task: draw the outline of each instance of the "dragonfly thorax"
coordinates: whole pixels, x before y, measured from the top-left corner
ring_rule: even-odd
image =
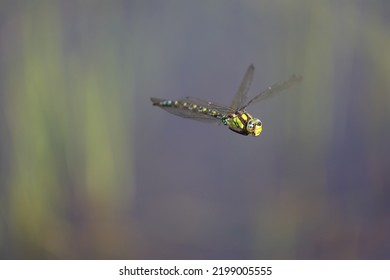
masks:
[[[223,124],[228,126],[230,130],[243,135],[251,135],[256,136],[260,135],[260,134],[262,130],[262,124],[260,120],[252,117],[249,113],[241,111],[238,111],[238,112],[224,116],[221,120]]]

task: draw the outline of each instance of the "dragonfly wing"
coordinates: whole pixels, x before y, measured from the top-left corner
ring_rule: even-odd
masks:
[[[250,100],[247,104],[241,107],[240,110],[244,109],[251,104],[259,102],[267,98],[272,96],[276,93],[280,92],[289,88],[302,80],[301,76],[292,75],[288,80],[282,83],[277,83],[269,87]]]
[[[208,109],[214,110],[222,114],[227,114],[234,113],[235,111],[233,108],[220,104],[212,102],[209,102],[198,98],[192,97],[187,97],[184,99],[178,101],[181,102],[187,102],[191,104],[196,104],[196,105],[204,107]]]
[[[251,63],[248,68],[242,80],[239,88],[231,105],[231,106],[235,111],[244,105],[247,99],[247,94],[249,89],[252,82],[254,71],[254,67]]]

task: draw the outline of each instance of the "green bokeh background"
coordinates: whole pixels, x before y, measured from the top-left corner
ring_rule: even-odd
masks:
[[[386,1],[177,1],[59,1],[2,1],[0,5],[0,258],[7,259],[357,259],[390,259],[390,150],[390,4]],[[251,96],[273,83],[287,79],[292,74],[304,75],[302,84],[259,104],[249,107],[249,112],[263,121],[264,128],[261,137],[246,137],[233,133],[222,126],[207,125],[175,117],[151,105],[149,97],[174,98],[192,96],[229,105],[247,67],[252,62],[256,68]]]

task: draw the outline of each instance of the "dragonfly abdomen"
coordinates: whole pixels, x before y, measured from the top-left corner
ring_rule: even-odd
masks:
[[[151,98],[153,105],[157,106],[173,114],[188,118],[201,119],[206,117],[209,118],[211,117],[219,120],[223,118],[224,115],[216,110],[199,105],[195,103],[189,102],[185,100],[173,100],[167,99]]]

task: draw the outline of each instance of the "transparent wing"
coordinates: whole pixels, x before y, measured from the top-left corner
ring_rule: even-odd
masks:
[[[259,102],[267,98],[272,96],[276,93],[280,92],[287,89],[296,84],[302,80],[301,76],[292,75],[288,80],[282,83],[277,83],[269,87],[250,100],[246,105],[242,106],[239,110],[242,110],[249,106],[250,104]]]
[[[239,88],[231,105],[231,109],[232,107],[235,111],[236,110],[242,107],[245,103],[247,99],[247,94],[249,89],[252,82],[254,71],[254,67],[251,63],[248,68],[242,80]]]
[[[187,97],[178,101],[181,102],[186,102],[200,106],[205,107],[209,109],[214,110],[222,114],[228,114],[233,113],[235,112],[234,108],[225,105],[217,104],[219,103],[209,102],[198,98],[192,97]]]
[[[153,105],[157,106],[166,111],[170,113],[181,117],[203,122],[210,123],[219,123],[221,116],[225,114],[225,112],[229,112],[233,111],[228,107],[212,103],[196,98],[188,97],[184,99],[178,100],[178,106],[163,106],[159,104],[166,99],[151,98]],[[216,111],[217,115],[213,116],[203,113],[199,111],[201,105],[204,108]],[[194,105],[197,105],[197,107],[191,110],[183,106],[186,103]]]

